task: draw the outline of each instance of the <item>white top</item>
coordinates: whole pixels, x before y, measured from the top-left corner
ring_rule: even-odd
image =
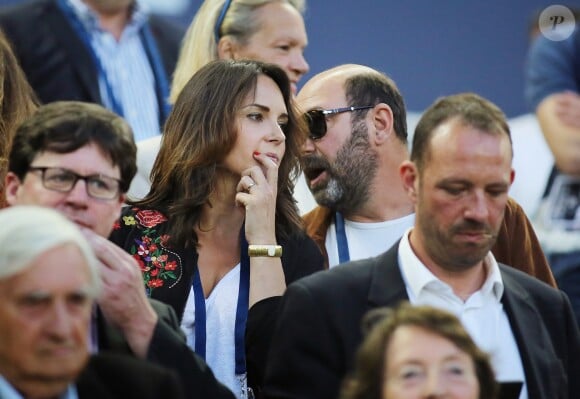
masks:
[[[161,136],[156,136],[154,137],[137,142],[137,157],[136,161],[137,165],[137,172],[131,183],[128,193],[129,198],[136,200],[144,198],[149,191],[151,184],[149,176],[160,148],[161,140]]]
[[[240,263],[221,279],[205,301],[206,309],[206,362],[210,367],[218,380],[226,386],[240,398],[242,389],[240,381],[235,374],[235,322],[240,280]],[[195,301],[192,287],[188,297],[181,325],[182,330],[186,333],[188,347],[195,348]]]
[[[411,304],[429,305],[449,311],[457,316],[478,346],[489,354],[498,381],[523,381],[520,399],[528,399],[524,370],[519,350],[508,319],[501,301],[504,287],[498,264],[490,251],[484,261],[488,271],[486,280],[481,288],[470,296],[465,302],[454,294],[451,287],[437,278],[417,257],[411,248],[408,237],[411,228],[404,234],[399,246],[399,265]]]
[[[347,238],[350,260],[357,260],[379,255],[389,249],[403,234],[409,227],[413,226],[415,214],[411,214],[400,218],[376,223],[365,223],[349,221],[345,219],[345,229]],[[327,230],[325,245],[327,250],[329,261],[329,267],[331,268],[339,264],[339,260],[335,225],[334,221]]]

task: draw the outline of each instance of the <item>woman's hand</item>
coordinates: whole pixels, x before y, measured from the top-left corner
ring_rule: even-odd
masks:
[[[254,152],[254,158],[262,165],[249,168],[242,172],[242,176],[237,186],[236,203],[245,207],[246,212],[245,223],[245,230],[246,238],[249,244],[276,244],[275,225],[275,219],[277,192],[278,168],[278,163],[268,155]]]
[[[276,244],[275,223],[278,171],[278,162],[268,155],[255,152],[253,157],[262,165],[252,167],[244,171],[237,186],[236,203],[245,207],[246,214],[245,221],[245,231],[247,243],[261,245]],[[252,257],[250,261],[251,272],[250,277],[249,308],[263,299],[282,295],[286,287],[284,274],[280,258],[272,257]]]

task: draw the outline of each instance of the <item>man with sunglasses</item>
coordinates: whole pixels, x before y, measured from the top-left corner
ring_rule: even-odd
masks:
[[[202,397],[233,397],[229,391],[218,383],[205,363],[188,348],[174,312],[169,306],[156,301],[151,301],[146,297],[138,264],[132,257],[107,239],[118,217],[131,181],[136,171],[136,148],[131,128],[122,118],[99,105],[79,102],[55,102],[43,106],[17,129],[9,157],[9,164],[6,179],[6,198],[9,205],[38,205],[56,209],[80,227],[99,260],[104,286],[95,310],[91,334],[91,350],[96,351],[114,351],[149,360],[177,371],[188,396],[196,394]]]
[[[319,206],[304,216],[307,232],[317,243],[327,260],[327,267],[331,268],[345,262],[375,256],[389,249],[414,222],[413,206],[399,178],[399,165],[409,158],[405,104],[396,84],[389,77],[371,68],[360,65],[342,65],[323,72],[310,79],[296,97],[309,125],[309,136],[303,148],[302,163],[307,184]],[[536,277],[553,286],[555,282],[533,229],[519,204],[509,198],[506,206],[505,217],[493,252],[497,259]]]

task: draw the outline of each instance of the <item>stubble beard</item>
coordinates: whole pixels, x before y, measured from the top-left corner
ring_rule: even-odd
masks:
[[[372,183],[376,174],[378,166],[378,154],[370,147],[368,132],[365,121],[353,122],[352,132],[350,138],[340,149],[333,164],[327,163],[328,183],[311,191],[318,204],[347,215],[357,211],[369,200]]]
[[[417,215],[418,223],[424,241],[424,247],[428,255],[439,267],[450,272],[460,272],[468,270],[480,264],[485,258],[495,243],[497,236],[497,232],[493,232],[489,226],[472,221],[466,220],[459,225],[453,226],[446,231],[442,230],[436,225],[436,221],[428,215],[421,215],[419,210]],[[488,235],[488,240],[481,244],[455,243],[454,240],[455,235],[465,228],[473,229],[478,229]]]

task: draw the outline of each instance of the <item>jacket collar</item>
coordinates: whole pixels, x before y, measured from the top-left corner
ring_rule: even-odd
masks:
[[[378,306],[391,306],[396,303],[409,300],[399,266],[398,257],[398,252],[399,240],[388,251],[372,259],[373,263],[371,274],[371,283],[368,296],[368,300],[370,304]]]

